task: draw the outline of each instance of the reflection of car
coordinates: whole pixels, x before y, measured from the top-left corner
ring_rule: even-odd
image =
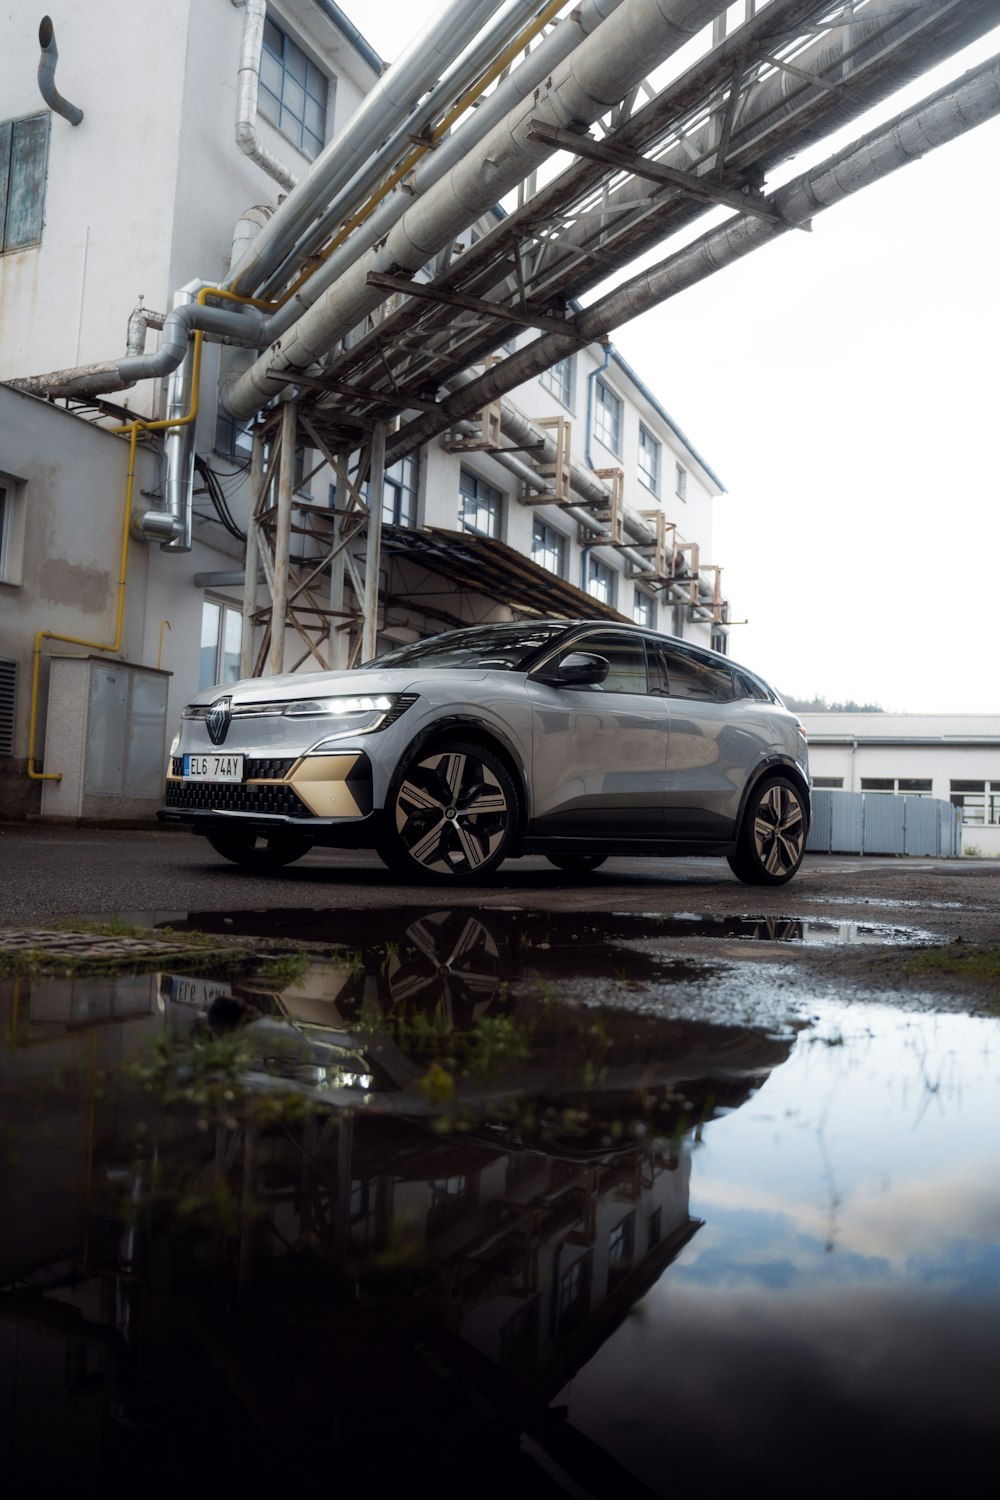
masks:
[[[163,820],[188,823],[227,858],[250,868],[277,868],[317,845],[375,848],[390,867],[407,876],[446,882],[489,876],[506,857],[538,852],[569,872],[592,870],[610,854],[726,855],[737,876],[750,883],[777,884],[790,879],[800,864],[809,825],[806,739],[797,720],[758,677],[715,653],[623,624],[529,621],[455,631],[394,650],[356,670],[256,679],[204,691],[185,709],[180,734],[173,745]]]

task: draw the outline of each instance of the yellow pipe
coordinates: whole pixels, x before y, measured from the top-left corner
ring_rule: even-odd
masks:
[[[169,620],[165,618],[160,623],[157,662],[157,670],[161,670],[161,663],[163,643],[163,634],[164,626],[170,632],[172,628]]]

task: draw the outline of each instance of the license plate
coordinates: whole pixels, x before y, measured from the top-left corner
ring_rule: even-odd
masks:
[[[183,758],[183,778],[195,781],[230,782],[242,782],[244,769],[244,759],[243,755],[203,754],[185,754]]]

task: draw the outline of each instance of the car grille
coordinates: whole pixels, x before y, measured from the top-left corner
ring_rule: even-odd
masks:
[[[296,762],[296,757],[290,758],[244,758],[244,775],[246,780],[254,780],[261,779],[276,780],[284,778]],[[171,774],[180,778],[183,773],[183,758],[175,755],[171,762]]]
[[[283,784],[225,783],[188,782],[169,780],[166,785],[166,806],[170,808],[278,815],[310,819],[313,815],[289,786]]]

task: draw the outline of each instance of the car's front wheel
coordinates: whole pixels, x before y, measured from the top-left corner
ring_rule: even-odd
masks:
[[[808,830],[807,806],[801,791],[786,777],[773,777],[755,788],[747,803],[735,853],[727,858],[731,868],[742,882],[758,885],[779,885],[791,880],[799,868],[804,854]]]
[[[438,883],[457,883],[483,879],[494,872],[512,849],[519,821],[519,803],[514,781],[501,760],[486,748],[458,740],[442,740],[425,749],[407,765],[387,804],[385,832],[377,851],[387,866],[403,876]]]
[[[311,848],[311,840],[303,835],[282,830],[260,836],[249,830],[234,829],[206,835],[209,845],[224,858],[250,871],[263,872],[275,870],[298,859]]]

